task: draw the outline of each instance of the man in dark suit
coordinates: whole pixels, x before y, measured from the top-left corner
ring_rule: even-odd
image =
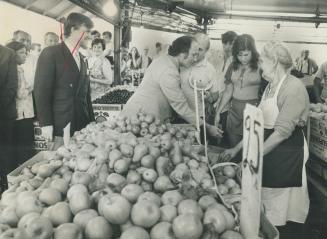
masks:
[[[38,62],[35,78],[34,92],[35,96],[37,115],[43,134],[48,141],[52,141],[54,135],[55,148],[59,147],[63,142],[63,129],[70,124],[70,134],[72,135],[75,131],[79,131],[92,121],[94,121],[94,117],[90,95],[90,83],[87,71],[87,65],[85,60],[78,50],[82,42],[89,38],[89,34],[90,30],[93,26],[93,22],[87,17],[78,13],[72,13],[67,17],[64,28],[65,41],[57,45],[45,48],[40,55]]]
[[[10,165],[12,158],[13,134],[13,128],[17,113],[16,110],[16,102],[17,86],[18,82],[16,56],[14,51],[1,45],[0,46],[0,165],[0,193],[7,188],[7,174],[9,173]]]

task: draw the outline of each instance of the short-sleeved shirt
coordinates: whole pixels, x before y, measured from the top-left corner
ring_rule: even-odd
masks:
[[[207,60],[212,64],[215,69],[217,73],[217,77],[219,88],[219,93],[218,105],[222,98],[222,94],[225,90],[226,89],[225,78],[226,73],[233,60],[233,56],[231,56],[226,59],[225,56],[224,51],[220,50],[209,50],[208,54],[207,55]],[[223,110],[222,109],[221,113],[225,112],[229,110],[230,106],[228,103]]]
[[[234,87],[233,97],[240,100],[249,100],[258,99],[259,97],[259,92],[261,84],[261,71],[259,68],[255,70],[250,68],[245,69],[241,69],[240,67],[236,70],[234,70],[233,65],[230,65],[229,68],[226,73],[225,78],[225,83],[228,84],[232,83]]]
[[[190,68],[186,69],[182,69],[181,74],[181,87],[186,97],[188,103],[191,108],[191,109],[195,110],[195,93],[193,88],[190,84],[190,79],[197,82],[202,81],[207,82],[208,85],[212,85],[210,89],[208,91],[212,93],[215,93],[220,92],[220,88],[219,83],[217,79],[217,73],[211,63],[210,63],[205,59]],[[198,112],[202,112],[201,96],[199,91],[198,98],[198,106],[200,111]]]
[[[322,88],[321,98],[325,100],[327,100],[327,62],[324,62],[319,68],[316,74],[316,78],[318,78],[322,80],[323,90]]]

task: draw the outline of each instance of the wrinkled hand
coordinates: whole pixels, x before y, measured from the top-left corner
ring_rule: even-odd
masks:
[[[51,125],[52,126],[48,126],[42,127],[42,134],[45,139],[46,140],[50,142],[54,141],[53,140],[53,126]]]
[[[221,157],[220,160],[224,162],[229,161],[235,157],[238,152],[235,148],[230,148],[232,149],[228,149],[223,152],[222,153],[220,157]]]
[[[217,127],[212,125],[207,124],[206,127],[208,134],[213,137],[219,137],[221,138],[223,134],[223,131]]]

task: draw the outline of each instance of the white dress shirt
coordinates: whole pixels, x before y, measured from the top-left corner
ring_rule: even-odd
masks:
[[[18,74],[18,86],[16,100],[16,104],[17,116],[16,120],[20,120],[25,119],[32,118],[36,115],[34,115],[33,99],[32,97],[33,85],[29,84],[26,79],[25,76],[23,67],[21,65],[17,66]]]

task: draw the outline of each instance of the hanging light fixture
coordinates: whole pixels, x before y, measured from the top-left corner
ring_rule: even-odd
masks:
[[[103,6],[103,12],[106,16],[111,17],[112,17],[116,16],[118,12],[118,8],[115,0],[108,0]]]

